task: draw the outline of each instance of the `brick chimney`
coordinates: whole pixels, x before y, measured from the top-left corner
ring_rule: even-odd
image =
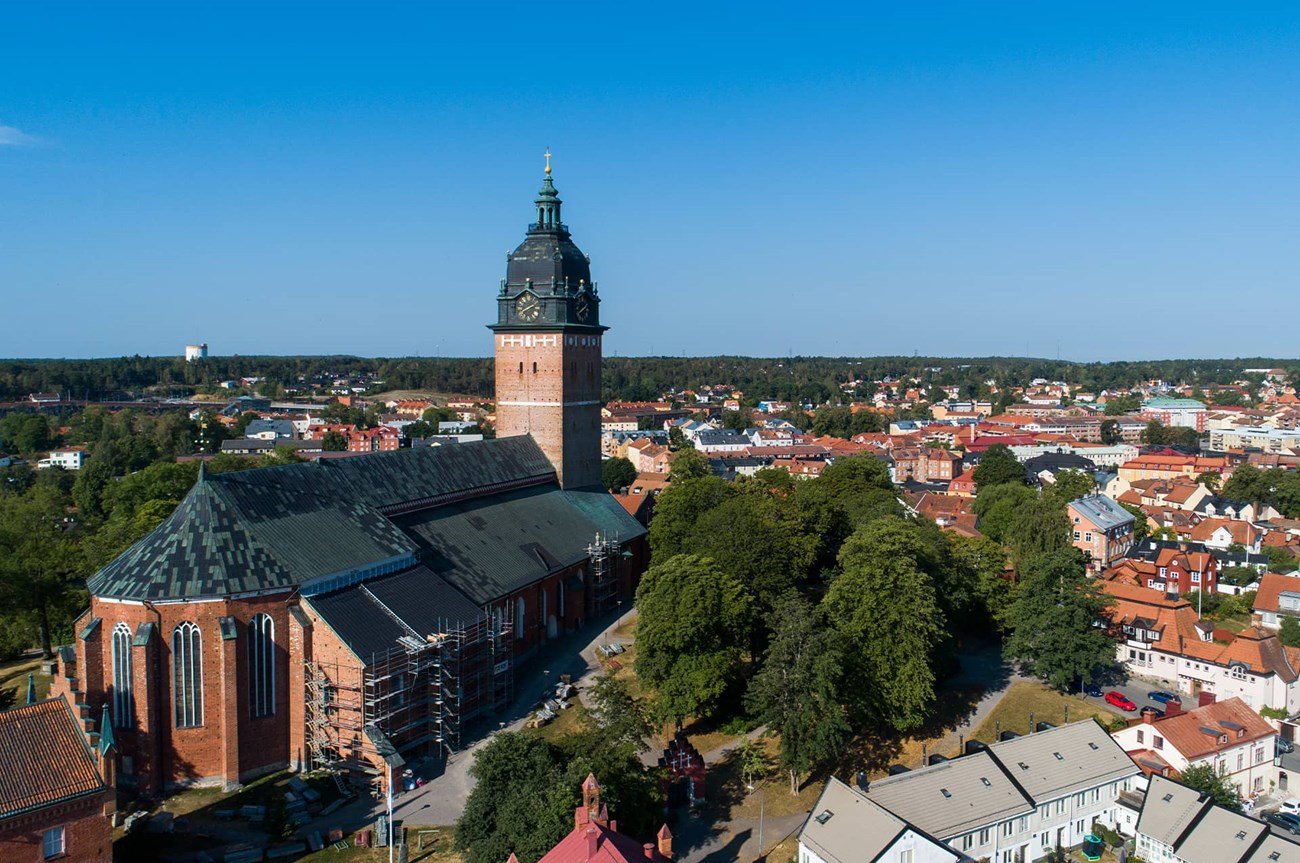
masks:
[[[672,842],[673,836],[666,824],[664,824],[656,835],[659,854],[664,858],[668,859],[672,859],[673,853]]]
[[[1215,703],[1216,699],[1215,693],[1203,691],[1199,693],[1198,700],[1198,706],[1203,707]]]
[[[644,858],[651,861],[655,860],[656,850],[655,844],[647,842],[643,846]]]
[[[1183,712],[1180,703],[1176,701],[1170,701],[1165,706],[1166,717],[1179,715]]]
[[[586,854],[588,861],[597,854],[599,833],[594,826],[590,826],[585,830],[586,850]]]
[[[1141,714],[1142,722],[1147,725],[1154,725],[1156,717],[1153,712],[1145,712]]]

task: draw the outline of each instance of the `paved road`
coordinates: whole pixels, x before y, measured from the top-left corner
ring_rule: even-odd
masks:
[[[432,759],[420,765],[414,772],[426,780],[422,788],[398,794],[394,802],[394,818],[412,826],[451,825],[459,818],[474,782],[469,774],[476,752],[491,740],[492,734],[500,730],[521,730],[538,703],[551,692],[562,674],[569,674],[579,689],[580,697],[585,686],[600,669],[594,649],[605,640],[606,629],[616,626],[633,613],[630,609],[616,623],[612,613],[601,629],[585,628],[580,632],[566,635],[548,644],[538,653],[521,664],[516,677],[516,694],[511,706],[496,724],[482,723],[477,726],[477,738],[463,741],[463,747],[443,762]],[[362,819],[372,821],[383,812],[383,804],[367,800],[368,815]]]

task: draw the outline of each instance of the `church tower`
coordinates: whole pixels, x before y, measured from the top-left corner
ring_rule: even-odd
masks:
[[[497,435],[503,437],[530,433],[554,466],[563,489],[600,485],[600,418],[602,339],[606,328],[600,324],[597,285],[591,280],[589,259],[577,248],[561,218],[561,202],[551,176],[550,155],[548,151],[543,183],[535,201],[535,214],[523,242],[508,256],[507,272],[498,295],[498,319],[494,326]]]

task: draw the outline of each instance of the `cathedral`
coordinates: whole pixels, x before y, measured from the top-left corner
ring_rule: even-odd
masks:
[[[107,710],[121,757],[118,780],[150,793],[188,783],[231,787],[278,768],[330,769],[364,783],[382,777],[386,757],[451,753],[467,724],[511,703],[516,665],[546,642],[631,598],[648,559],[644,530],[600,485],[600,408],[603,325],[589,263],[564,224],[548,156],[545,174],[524,241],[510,254],[494,323],[497,439],[214,475],[201,471],[194,487],[166,521],[89,579],[90,607],[76,623],[74,643],[59,649],[52,695],[65,694],[87,724]]]

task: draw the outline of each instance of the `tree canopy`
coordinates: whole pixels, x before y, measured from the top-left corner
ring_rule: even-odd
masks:
[[[691,716],[708,716],[718,705],[726,692],[739,683],[751,618],[752,598],[745,584],[719,568],[712,560],[693,555],[678,555],[651,567],[638,585],[636,603],[639,612],[634,669],[641,680],[655,689],[655,710],[660,717],[681,723]]]
[[[1026,484],[1026,470],[1006,444],[996,443],[987,448],[981,456],[973,476],[978,493],[983,493],[986,489],[1003,484]]]

